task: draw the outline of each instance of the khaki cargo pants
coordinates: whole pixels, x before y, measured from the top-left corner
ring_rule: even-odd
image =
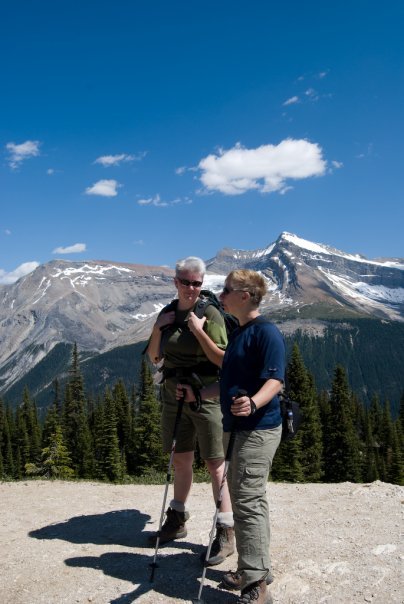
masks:
[[[266,577],[270,569],[270,557],[269,553],[270,539],[270,528],[268,503],[266,495],[266,488],[269,474],[274,456],[281,440],[282,426],[273,429],[237,432],[227,477],[234,517],[236,543],[238,554],[238,565],[237,570],[242,573],[242,588],[247,586]],[[226,452],[231,433],[224,433],[224,448]]]

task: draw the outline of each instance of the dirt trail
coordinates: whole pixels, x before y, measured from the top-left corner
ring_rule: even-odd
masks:
[[[189,504],[191,513],[187,539],[161,549],[154,582],[150,583],[150,563],[155,551],[147,546],[147,535],[158,525],[163,495],[163,486],[112,485],[87,482],[62,482],[31,481],[0,484],[0,603],[5,604],[45,604],[62,603],[127,604],[135,601],[143,604],[191,602],[198,594],[201,569],[199,555],[207,541],[214,511],[209,484],[194,484]],[[403,531],[404,487],[376,482],[369,485],[345,483],[332,485],[312,484],[304,485],[268,484],[272,532],[272,560],[275,579],[271,591],[275,604],[370,603],[377,604],[404,603],[403,561],[404,555],[402,535]],[[234,595],[217,588],[223,570],[236,568],[236,556],[231,556],[223,565],[208,570],[203,595],[205,602],[222,604],[235,600]]]

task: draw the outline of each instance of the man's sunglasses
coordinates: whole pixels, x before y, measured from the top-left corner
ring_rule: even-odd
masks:
[[[191,281],[187,279],[184,279],[177,277],[178,281],[183,285],[188,287],[191,286],[198,288],[202,286],[203,283],[204,282],[195,280]]]

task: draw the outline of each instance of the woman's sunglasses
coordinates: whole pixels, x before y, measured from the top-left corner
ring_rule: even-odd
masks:
[[[248,290],[240,289],[231,289],[225,286],[224,286],[222,290],[222,294],[225,295],[227,295],[233,292],[241,292],[239,291],[248,292],[249,294]]]
[[[191,286],[198,288],[202,286],[203,283],[204,282],[195,280],[191,281],[187,279],[184,279],[177,277],[178,281],[183,285],[188,287]]]

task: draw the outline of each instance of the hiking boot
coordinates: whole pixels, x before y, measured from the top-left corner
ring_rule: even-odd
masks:
[[[231,602],[234,604],[273,604],[273,600],[268,591],[267,586],[265,579],[251,584],[242,590],[241,594],[237,600]]]
[[[189,519],[189,512],[179,512],[169,507],[166,512],[166,519],[161,529],[159,543],[163,544],[173,540],[182,538],[187,535],[187,530],[184,523]],[[148,538],[149,543],[155,545],[158,537],[158,532]]]
[[[217,523],[216,528],[216,534],[212,543],[209,560],[205,561],[206,555],[206,550],[201,556],[201,560],[205,566],[210,566],[218,565],[223,562],[225,558],[234,553],[235,549],[234,527],[225,527]]]
[[[235,590],[240,590],[242,581],[242,573],[238,571],[229,571],[223,575],[219,587],[230,591]],[[267,586],[273,582],[273,576],[270,570],[265,579]]]

